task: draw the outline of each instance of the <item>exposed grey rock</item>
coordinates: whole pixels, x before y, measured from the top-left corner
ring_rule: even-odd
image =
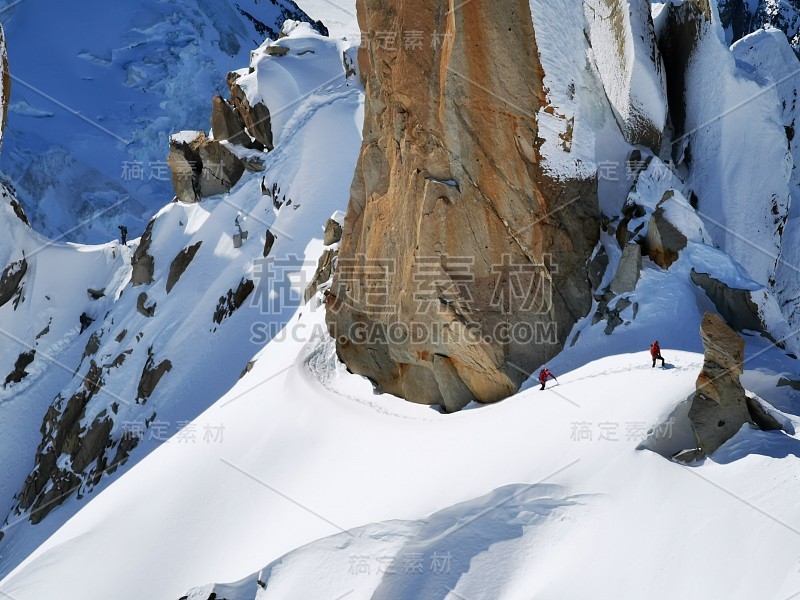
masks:
[[[744,341],[719,316],[707,312],[703,317],[700,331],[705,351],[704,364],[696,384],[697,390],[693,398],[689,415],[698,445],[706,454],[711,454],[738,432],[744,424],[753,424],[747,405],[747,398],[740,382],[740,376],[743,372],[744,358]]]
[[[102,377],[102,368],[93,360],[91,360],[89,369],[84,377],[83,383],[84,387],[91,396],[97,395],[104,383]]]
[[[21,204],[16,200],[12,198],[9,202],[16,216],[26,225],[30,227],[30,223],[25,213]]]
[[[154,266],[154,257],[148,254],[149,249],[152,242],[152,232],[155,222],[155,217],[149,221],[149,222],[131,259],[132,269],[131,282],[132,286],[144,285],[148,285],[153,282]]]
[[[36,336],[37,340],[48,334],[50,331],[50,326],[52,322],[52,317],[51,317],[44,329],[41,330]]]
[[[169,152],[167,160],[171,173],[172,182],[176,197],[184,203],[194,203],[199,201],[201,197],[200,182],[202,178],[202,163],[198,149],[192,143],[179,143],[171,140]]]
[[[589,279],[593,289],[598,290],[601,284],[607,268],[609,264],[609,259],[605,249],[601,247],[589,263],[588,270]]]
[[[766,410],[759,401],[751,397],[747,397],[746,402],[748,411],[752,420],[759,429],[766,431],[774,431],[783,429],[783,428],[779,421]]]
[[[95,320],[85,312],[84,312],[79,316],[80,330],[81,335]]]
[[[95,354],[96,354],[100,347],[101,343],[100,335],[96,332],[90,336],[85,347],[81,360],[82,361],[86,358]]]
[[[247,298],[255,288],[253,281],[248,279],[242,279],[239,284],[236,290],[229,290],[226,296],[221,296],[213,316],[213,321],[217,324],[221,324],[223,320],[232,315],[236,310],[242,306]]]
[[[647,85],[649,94],[647,102],[659,100],[661,105],[666,108],[666,94],[662,63],[656,43],[650,0],[584,0],[589,39],[594,49],[596,67],[621,131],[628,142],[634,145],[646,146],[656,152],[660,149],[665,114],[654,111],[639,97],[636,85]]]
[[[133,352],[132,348],[127,350],[122,352],[109,364],[105,367],[109,369],[121,367],[125,361],[126,357]]]
[[[620,295],[634,291],[639,279],[642,267],[642,258],[641,247],[635,243],[628,243],[624,249],[615,276],[608,288],[615,294]]]
[[[198,132],[192,141],[174,137],[170,138],[170,149],[167,161],[171,171],[174,190],[177,198],[182,202],[194,203],[203,198],[227,192],[239,181],[245,170],[244,164],[237,156],[217,140],[209,140],[203,132]]]
[[[72,469],[76,472],[82,472],[86,470],[89,465],[100,459],[103,455],[106,448],[109,444],[109,438],[113,425],[113,421],[107,417],[105,418],[96,418],[83,436],[80,444],[75,452],[72,456]]]
[[[235,81],[240,77],[236,72],[230,72],[227,79],[231,94],[231,103],[245,124],[249,135],[262,144],[265,149],[269,151],[273,150],[273,137],[270,112],[267,106],[260,102],[251,107],[244,91]]]
[[[90,297],[90,298],[94,300],[98,300],[104,297],[105,295],[105,291],[104,289],[96,290],[91,288],[87,288],[87,293]]]
[[[146,305],[148,298],[147,292],[141,292],[137,299],[137,303],[136,307],[138,312],[144,316],[149,318],[154,316],[157,304],[156,302],[149,306]]]
[[[200,181],[200,198],[213,196],[227,192],[237,183],[244,173],[245,169],[243,162],[227,148],[218,142],[206,139],[199,145],[199,153],[202,167]]]
[[[7,56],[7,49],[4,31],[0,27],[0,47],[2,50],[2,54],[0,57],[0,65],[2,68],[2,73],[0,76],[2,83],[2,119],[0,122],[0,142],[2,142],[2,136],[5,130],[7,119],[10,100],[11,85],[12,83]]]
[[[211,120],[211,125],[214,139],[220,141],[226,141],[250,148],[261,148],[261,144],[254,144],[252,140],[245,130],[245,125],[238,113],[227,101],[220,96],[215,96],[213,100]]]
[[[22,282],[28,268],[28,264],[25,258],[23,258],[10,264],[5,268],[0,276],[0,308],[11,300],[16,297],[15,309],[21,296]]]
[[[30,510],[30,521],[35,524],[42,519],[54,508],[65,501],[77,488],[81,481],[80,476],[70,470],[59,468],[56,461],[64,454],[74,456],[79,452],[82,442],[81,420],[87,405],[91,399],[102,387],[101,369],[92,361],[83,383],[83,387],[73,395],[64,403],[61,394],[57,396],[45,414],[41,429],[43,437],[36,454],[34,470],[26,479],[18,496],[18,511]],[[49,483],[50,487],[45,491]]]
[[[675,454],[671,459],[677,462],[691,465],[699,462],[706,458],[706,453],[697,447],[696,449],[689,449],[681,451]]]
[[[184,249],[177,254],[170,265],[166,286],[166,292],[169,293],[185,271],[194,258],[202,243],[202,240],[195,244]]]
[[[621,313],[631,306],[631,301],[626,298],[619,298],[614,304],[613,308],[608,307],[616,297],[611,293],[607,293],[598,303],[598,308],[593,316],[592,323],[594,325],[603,321],[607,323],[603,333],[610,336],[618,326],[623,325],[625,321],[620,317]]]
[[[323,285],[329,282],[332,276],[335,262],[338,252],[334,250],[325,250],[318,262],[318,266],[315,273],[305,291],[304,298],[305,304],[312,299]]]
[[[250,360],[240,374],[238,379],[241,379],[250,372],[251,372],[256,362],[255,360]]]
[[[276,237],[270,230],[266,230],[266,236],[265,243],[262,255],[265,259],[269,254],[270,253],[276,239]]]
[[[108,474],[112,474],[116,471],[118,467],[125,464],[129,457],[131,452],[135,449],[139,442],[139,438],[133,435],[125,434],[122,438],[119,443],[115,454],[110,465],[106,471]]]
[[[278,57],[285,56],[290,50],[287,46],[271,45],[266,47],[266,54],[269,56]]]
[[[333,219],[329,219],[326,224],[324,234],[324,245],[329,246],[341,241],[342,233],[342,225]]]
[[[142,372],[137,388],[137,398],[136,402],[143,404],[149,399],[162,377],[172,369],[172,362],[166,359],[157,364],[155,363],[155,359],[151,346],[148,350],[148,358]]]
[[[61,504],[77,490],[82,480],[71,471],[59,469],[55,469],[53,474],[49,479],[52,486],[37,497],[31,509],[29,519],[32,524],[37,524],[43,519],[55,508]]]
[[[691,280],[702,289],[713,303],[720,314],[734,329],[741,332],[746,331],[752,331],[767,334],[766,328],[761,320],[757,305],[752,301],[751,291],[731,287],[707,274],[698,272],[693,269],[691,273]]]
[[[25,369],[33,362],[36,353],[35,349],[31,349],[20,354],[15,362],[14,368],[10,374],[5,378],[4,387],[11,383],[18,383],[24,379],[29,374]]]

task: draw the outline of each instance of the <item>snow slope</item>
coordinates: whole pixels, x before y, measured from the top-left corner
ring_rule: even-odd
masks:
[[[360,141],[362,89],[346,78],[341,58],[345,45],[315,34],[303,25],[282,41],[291,51],[285,58],[297,80],[309,93],[283,111],[294,122],[291,132],[270,154],[261,154],[265,171],[247,174],[230,193],[195,204],[170,203],[151,221],[149,253],[156,263],[151,285],[131,285],[131,255],[140,241],[89,246],[50,242],[20,222],[4,198],[2,219],[10,225],[12,236],[0,240],[0,258],[4,265],[25,257],[30,267],[22,281],[23,301],[0,306],[0,330],[6,335],[0,348],[0,375],[12,373],[19,356],[34,347],[37,351],[24,379],[0,388],[0,411],[9,433],[0,437],[0,455],[4,456],[0,481],[0,508],[7,517],[3,529],[1,570],[6,573],[84,503],[80,501],[171,437],[230,388],[256,352],[279,331],[300,303],[322,249],[323,226],[334,210],[345,208]],[[19,505],[19,493],[27,476],[41,470],[37,462],[58,436],[43,417],[50,406],[64,426],[70,399],[87,389],[86,378],[99,366],[103,384],[80,414],[81,440],[95,420],[113,419],[104,462],[90,465],[85,471],[74,469],[75,457],[59,456],[59,469],[68,473],[76,470],[79,484],[68,502],[55,508],[39,526],[27,522],[31,512]],[[165,288],[173,260],[181,251],[200,244],[197,254],[169,293]],[[129,463],[106,474],[125,439],[145,429]],[[147,398],[142,396],[143,373],[168,360],[170,367]],[[319,60],[330,69],[323,87],[310,86],[305,61]],[[232,307],[226,298],[248,281],[254,286],[241,308]],[[250,236],[241,249],[233,246],[237,214]],[[271,195],[262,194],[262,184],[271,189],[274,182],[286,204],[278,208]],[[275,239],[268,263],[262,259],[268,230]],[[146,294],[144,307],[155,307],[152,318],[137,310],[141,293]],[[80,328],[81,313],[95,320],[84,332]],[[103,290],[105,296],[93,301],[87,289]],[[55,478],[45,481],[44,494],[58,485]],[[295,56],[310,48],[315,52]]]
[[[793,330],[800,327],[800,249],[800,146],[795,132],[798,125],[798,97],[800,86],[796,75],[800,69],[800,65],[782,32],[772,27],[747,36],[732,46],[732,51],[741,67],[750,69],[753,77],[762,79],[764,87],[773,87],[778,95],[782,107],[781,122],[787,134],[792,161],[792,167],[789,181],[790,203],[783,230],[780,254],[777,259],[774,278],[776,294],[781,304],[781,308]]]
[[[50,236],[95,243],[116,237],[119,222],[139,230],[172,193],[165,161],[170,133],[179,129],[208,129],[211,95],[226,93],[225,74],[247,62],[249,51],[268,37],[276,38],[284,19],[309,19],[291,0],[242,0],[211,3],[207,0],[152,0],[121,4],[110,11],[107,1],[91,0],[71,4],[50,0],[31,2],[0,2],[0,16],[6,29],[11,73],[14,78],[9,119],[0,167],[13,181],[35,228]]]
[[[677,447],[686,442],[679,419],[670,424],[672,410],[692,393],[702,355],[665,349],[670,368],[651,370],[646,353],[615,355],[560,374],[559,385],[544,393],[531,389],[502,403],[447,416],[391,397],[375,397],[368,382],[347,373],[336,361],[332,341],[325,337],[321,313],[306,307],[289,328],[302,338],[266,346],[252,372],[195,423],[225,423],[225,440],[218,444],[166,443],[90,503],[3,581],[0,590],[16,598],[175,598],[202,581],[236,581],[254,572],[237,586],[213,588],[224,598],[477,598],[583,597],[782,598],[800,588],[800,574],[794,568],[800,548],[800,508],[784,499],[797,493],[798,439],[785,434],[743,431],[702,467],[683,467],[640,445]],[[740,548],[758,548],[758,577],[742,581],[738,575],[752,568],[753,555]],[[451,558],[446,572],[431,569],[434,555]],[[405,563],[423,556],[422,573],[405,571]],[[396,575],[377,572],[393,556]],[[207,587],[190,597],[205,599],[212,589]],[[100,570],[84,568],[99,561],[105,566]]]
[[[357,20],[355,0],[295,0],[299,7],[313,19],[323,22],[328,30],[331,37],[336,39],[345,38],[357,42],[360,36],[360,30]]]
[[[746,268],[752,278],[766,285],[773,277],[781,245],[780,233],[790,204],[789,185],[793,163],[782,122],[778,92],[766,81],[752,77],[746,70],[738,68],[735,57],[720,40],[719,22],[715,18],[710,29],[701,38],[687,72],[686,95],[686,132],[679,141],[689,146],[691,170],[688,181],[699,197],[699,211],[716,243]],[[754,169],[754,157],[768,168]]]
[[[0,393],[1,423],[21,424],[0,440],[3,474],[2,500],[9,509],[34,459],[42,413],[57,394],[80,390],[89,366],[82,356],[92,332],[101,336],[94,360],[104,366],[124,349],[133,350],[121,367],[104,370],[104,390],[87,408],[84,425],[119,400],[110,441],[120,443],[127,425],[141,425],[141,441],[124,467],[93,484],[90,471],[79,491],[36,526],[12,512],[2,530],[0,593],[18,600],[178,599],[332,598],[472,599],[587,598],[787,599],[800,593],[800,508],[797,504],[800,406],[796,360],[762,336],[748,332],[744,385],[780,419],[787,432],[761,432],[746,427],[704,463],[685,467],[666,458],[693,444],[685,413],[703,360],[698,332],[701,315],[715,306],[690,279],[693,268],[758,296],[763,317],[775,337],[786,328],[768,285],[757,279],[741,248],[720,240],[687,200],[692,185],[716,192],[726,171],[706,153],[696,174],[654,158],[635,181],[600,178],[601,206],[608,220],[601,244],[610,258],[591,313],[576,325],[567,348],[548,365],[560,379],[543,393],[530,380],[520,393],[494,406],[477,405],[451,416],[375,392],[369,382],[346,372],[327,333],[319,295],[303,306],[299,299],[323,249],[322,228],[329,215],[344,208],[360,140],[363,94],[338,61],[348,44],[323,39],[301,26],[277,44],[290,48],[283,58],[254,53],[247,94],[268,102],[277,117],[277,149],[264,157],[265,172],[247,174],[231,193],[193,205],[169,204],[154,217],[150,252],[155,258],[154,282],[133,288],[128,281],[130,248],[50,244],[21,225],[3,203],[15,239],[0,245],[6,263],[26,253],[35,272],[25,281],[25,301],[0,307],[0,326],[22,339],[17,348],[0,347],[0,374],[9,372],[21,349],[39,344],[65,367],[57,370],[38,352],[27,377]],[[546,168],[559,175],[599,173],[600,162],[626,161],[632,148],[622,137],[583,34],[584,13],[577,3],[531,2],[552,111],[540,113]],[[688,240],[677,261],[666,270],[645,258],[634,290],[607,300],[605,289],[616,273],[621,247],[612,232],[628,199],[641,207],[639,236],[667,191],[674,195],[660,206]],[[764,84],[721,54],[711,84],[762,91]],[[211,320],[220,298],[244,279],[259,283],[249,301],[217,325]],[[146,402],[138,404],[136,384],[150,356],[173,364]],[[780,127],[777,95],[750,113],[767,123],[764,160],[772,158],[771,134]],[[197,255],[170,293],[165,286],[173,257],[201,241]],[[782,173],[780,165],[739,161],[733,182],[750,185],[745,176]],[[646,348],[658,337],[669,368],[651,369]],[[692,140],[693,149],[743,130],[713,128]],[[602,300],[621,320],[609,335],[606,322],[593,320]],[[270,253],[271,277],[258,272],[268,229],[276,238]],[[36,340],[53,293],[60,295],[50,332]],[[240,213],[250,237],[241,248],[233,248],[234,221]],[[46,246],[52,272],[40,281],[39,246]],[[156,315],[147,318],[134,307],[142,290]],[[107,298],[90,301],[84,287],[106,284]],[[98,319],[81,335],[76,324],[82,310]],[[156,439],[153,413],[169,427],[166,439]],[[283,204],[261,191],[275,183]],[[707,109],[693,95],[695,120]],[[573,144],[560,145],[569,126],[574,133]],[[251,371],[235,381],[254,354]],[[692,91],[702,92],[698,70]]]

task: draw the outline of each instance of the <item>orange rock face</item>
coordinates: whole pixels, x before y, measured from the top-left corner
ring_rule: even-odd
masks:
[[[471,401],[494,402],[513,394],[534,369],[557,353],[575,322],[589,310],[591,302],[586,263],[599,235],[596,180],[557,180],[542,170],[536,114],[546,101],[542,72],[528,0],[452,3],[436,0],[390,3],[377,0],[358,1],[359,23],[369,38],[358,57],[367,95],[363,145],[352,187],[337,271],[328,301],[328,325],[337,342],[339,355],[351,371],[370,377],[380,389],[419,403],[438,404],[455,411]]]

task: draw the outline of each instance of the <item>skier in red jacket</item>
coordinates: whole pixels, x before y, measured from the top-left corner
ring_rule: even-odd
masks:
[[[661,365],[663,369],[665,361],[661,355],[660,346],[658,341],[654,341],[651,346],[650,351],[652,359],[652,367],[654,368],[657,360],[661,360]]]
[[[547,382],[549,377],[557,381],[556,377],[546,368],[540,371],[539,376],[539,381],[541,385],[541,390],[545,389],[546,382]]]

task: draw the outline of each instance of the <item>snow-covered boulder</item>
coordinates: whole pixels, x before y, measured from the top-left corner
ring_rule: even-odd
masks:
[[[728,45],[735,42],[760,29],[776,28],[782,31],[789,40],[794,52],[800,51],[800,8],[796,0],[717,0],[720,18]]]
[[[667,118],[666,87],[661,57],[656,42],[650,0],[587,0],[584,5],[593,55],[606,93],[612,105],[626,140],[631,144],[647,146],[657,153],[660,147],[662,134]]]
[[[701,243],[707,243],[707,236],[702,222],[688,202],[678,190],[668,190],[652,215],[647,227],[644,243],[646,253],[650,259],[664,269],[668,269],[679,257],[680,252],[685,248],[690,240]]]

